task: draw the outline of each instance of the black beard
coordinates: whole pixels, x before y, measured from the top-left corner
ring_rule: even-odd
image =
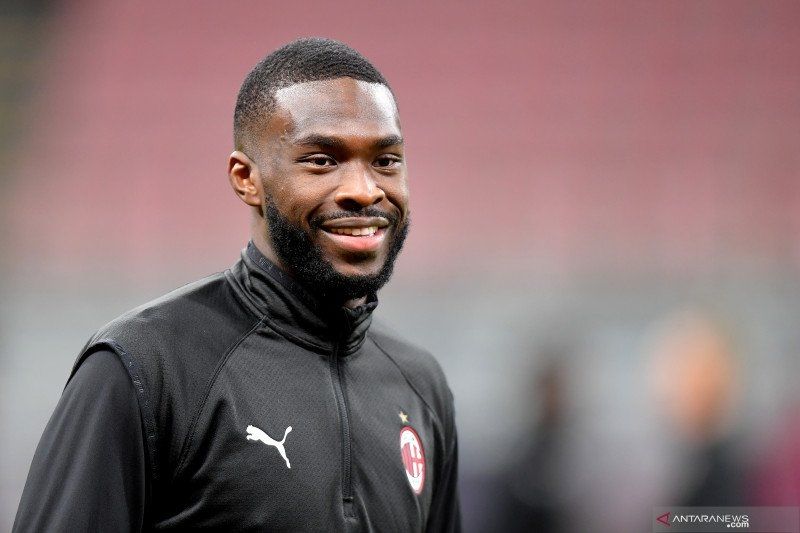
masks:
[[[387,228],[389,243],[389,248],[386,260],[377,274],[348,276],[341,274],[324,257],[320,249],[305,230],[295,225],[281,214],[270,196],[266,200],[264,216],[269,230],[269,234],[275,252],[293,277],[310,292],[322,300],[336,305],[377,292],[382,287],[389,281],[393,270],[394,263],[403,246],[409,227],[408,220],[400,222],[399,217],[372,207],[368,207],[358,211],[341,211],[327,215],[311,218],[310,225],[312,230],[321,230],[322,223],[336,218],[377,216],[388,219],[390,224]]]

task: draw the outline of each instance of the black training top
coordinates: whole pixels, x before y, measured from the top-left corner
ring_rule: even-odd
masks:
[[[128,531],[171,530],[270,531],[456,531],[460,529],[456,484],[457,452],[452,397],[440,367],[431,356],[371,322],[376,298],[354,309],[325,307],[273,265],[251,243],[232,269],[186,286],[124,315],[95,333],[82,353],[36,451],[14,525],[14,531]]]

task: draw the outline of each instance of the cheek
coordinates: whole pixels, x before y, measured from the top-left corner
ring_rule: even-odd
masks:
[[[388,200],[400,210],[401,214],[405,216],[408,211],[409,197],[409,193],[407,185],[405,181],[385,185],[383,189]]]
[[[325,203],[328,193],[325,188],[309,183],[299,183],[297,182],[284,185],[281,189],[281,199],[282,213],[296,224],[307,227],[310,219],[319,212],[319,208]]]

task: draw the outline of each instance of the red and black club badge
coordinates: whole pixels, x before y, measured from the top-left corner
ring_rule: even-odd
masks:
[[[400,432],[400,447],[402,459],[408,481],[411,487],[416,494],[420,494],[423,490],[425,478],[425,458],[424,451],[421,440],[415,430],[409,426],[404,426]]]

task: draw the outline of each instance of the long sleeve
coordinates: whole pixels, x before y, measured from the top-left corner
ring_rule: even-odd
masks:
[[[452,405],[452,395],[450,395],[450,410],[448,418],[449,432],[450,436],[445,459],[438,477],[438,481],[431,506],[430,516],[427,527],[428,532],[461,532],[460,507],[458,488],[458,445]]]
[[[141,531],[144,522],[148,475],[144,436],[136,394],[130,378],[118,357],[110,351],[99,351],[86,359],[66,387],[36,449],[17,513],[13,532],[43,531],[54,532],[101,531],[106,532]]]

